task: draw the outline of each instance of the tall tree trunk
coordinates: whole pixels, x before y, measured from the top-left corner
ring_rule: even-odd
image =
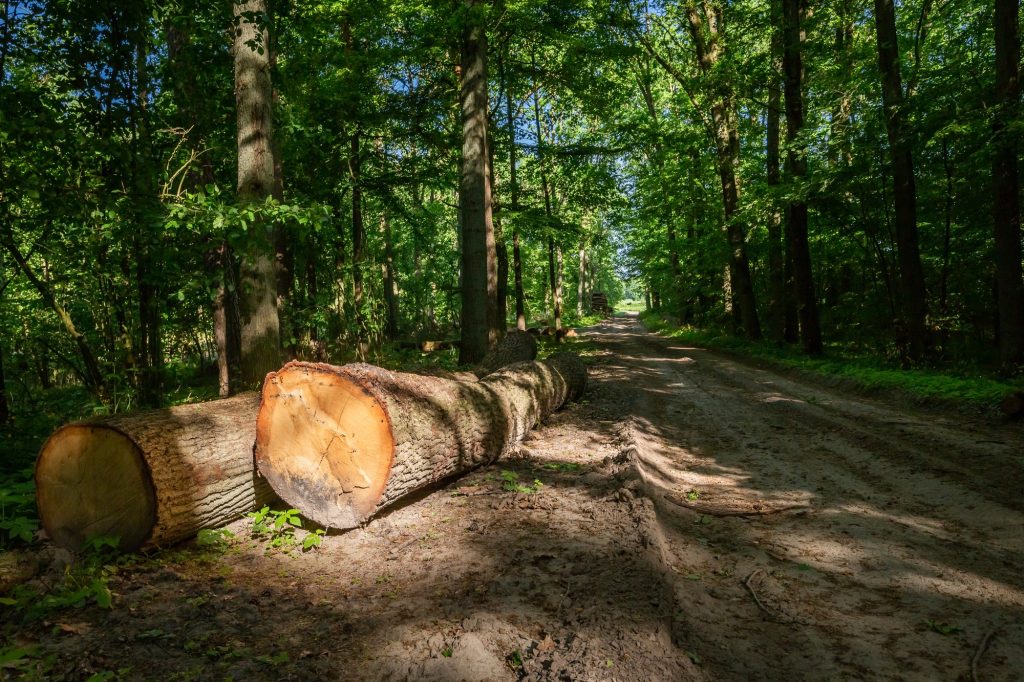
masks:
[[[0,425],[6,424],[10,418],[10,410],[6,388],[6,376],[4,370],[3,357],[4,347],[0,344]]]
[[[398,335],[398,297],[395,279],[394,257],[391,224],[386,215],[382,214],[380,220],[384,245],[384,262],[382,266],[382,274],[386,312],[386,334],[389,339],[395,339]]]
[[[766,179],[768,186],[777,188],[781,183],[780,164],[780,139],[782,59],[782,21],[781,0],[771,0],[772,22],[771,51],[772,70],[768,86],[768,102],[766,114]],[[768,243],[768,295],[768,337],[776,341],[783,341],[785,332],[785,272],[781,213],[775,198],[772,203],[767,223]]]
[[[587,268],[586,267],[587,258],[586,245],[586,239],[581,237],[579,249],[579,260],[577,290],[577,296],[576,307],[577,317],[582,318],[584,314],[585,288]]]
[[[361,168],[361,133],[357,127],[350,140],[349,171],[351,183],[351,226],[353,303],[357,324],[358,343],[365,341],[367,333],[366,320],[363,308],[364,300],[362,263],[364,256],[365,230],[362,207]]]
[[[924,355],[927,344],[926,320],[927,306],[924,276],[919,250],[916,216],[916,194],[911,139],[902,113],[905,106],[900,69],[894,0],[875,0],[875,17],[884,110],[891,157],[894,194],[896,238],[900,273],[902,305],[908,344],[908,355],[911,360],[918,360]]]
[[[703,5],[703,20],[696,6],[691,4],[687,7],[688,27],[694,42],[698,66],[707,78],[718,80],[713,84],[714,96],[711,106],[711,126],[716,148],[718,171],[721,183],[725,221],[725,231],[729,245],[729,271],[730,287],[739,309],[739,316],[746,336],[753,340],[761,339],[761,332],[745,240],[746,227],[739,221],[738,214],[740,197],[739,170],[740,147],[735,98],[731,83],[723,80],[716,68],[724,49],[721,9],[707,4]]]
[[[159,407],[163,398],[163,353],[161,334],[161,315],[157,282],[159,277],[154,268],[150,222],[160,208],[156,205],[157,184],[151,152],[152,146],[148,101],[149,92],[148,71],[148,23],[144,21],[139,30],[136,48],[136,80],[137,148],[134,155],[137,212],[140,228],[134,241],[138,293],[140,372],[138,379],[139,404],[149,407]]]
[[[556,339],[560,341],[562,337],[559,333],[563,328],[562,320],[563,304],[563,256],[562,249],[560,244],[554,244],[554,264],[553,301],[554,325],[556,333]],[[552,244],[549,241],[549,248]]]
[[[487,165],[487,110],[488,104],[487,81],[487,44],[486,33],[479,7],[483,5],[482,0],[465,0],[465,22],[463,32],[460,99],[463,133],[459,196],[462,221],[462,311],[460,363],[478,363],[496,341],[489,313],[496,295],[497,283],[496,247],[493,227],[491,189]]]
[[[996,96],[998,107],[993,123],[995,150],[993,161],[995,244],[1000,354],[1002,362],[1007,366],[1024,363],[1024,280],[1022,276],[1021,227],[1020,220],[1017,133],[1010,127],[1019,118],[1020,87],[1020,42],[1018,30],[1019,0],[995,0]]]
[[[525,302],[519,232],[517,222],[519,207],[519,192],[516,163],[517,147],[514,110],[510,89],[505,75],[504,62],[501,50],[498,54],[498,62],[500,78],[504,92],[507,125],[509,140],[509,176],[510,210],[513,215],[513,240],[513,271],[517,329],[526,331]]]
[[[496,244],[497,276],[495,322],[499,339],[504,336],[507,329],[507,308],[509,265],[508,249],[504,239],[499,239]]]
[[[787,173],[794,182],[803,182],[807,172],[806,147],[800,140],[800,133],[804,123],[802,82],[803,78],[802,55],[803,32],[801,28],[801,0],[782,0],[784,20],[784,49],[783,60],[785,75],[785,96],[788,150],[787,157]],[[811,355],[820,355],[823,350],[808,240],[808,210],[805,201],[790,201],[787,213],[786,239],[792,255],[800,324],[800,333],[805,352]]]
[[[534,83],[533,101],[538,160],[540,168],[541,181],[548,232],[548,282],[551,292],[551,309],[553,324],[556,330],[561,330],[561,247],[556,245],[554,237],[551,233],[553,218],[551,195],[545,164],[544,139],[541,121],[541,114],[538,89]],[[536,72],[536,63],[534,58],[533,66]]]
[[[237,191],[241,204],[259,204],[274,191],[274,166],[272,150],[272,106],[266,0],[248,0],[234,5],[234,61],[237,120],[238,174]],[[259,386],[266,374],[279,366],[281,356],[273,241],[273,226],[264,220],[258,220],[249,226],[240,255],[240,294],[239,298],[241,358],[241,382],[248,387]]]
[[[943,136],[942,141],[942,156],[944,173],[946,182],[945,194],[942,258],[939,286],[939,306],[940,314],[944,316],[948,313],[948,284],[950,272],[951,238],[954,202],[955,198],[953,176],[953,167],[950,156],[948,137]]]

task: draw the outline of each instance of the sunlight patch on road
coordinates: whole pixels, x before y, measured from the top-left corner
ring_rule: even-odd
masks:
[[[808,400],[802,400],[799,398],[790,397],[777,393],[762,393],[760,398],[762,402],[798,402],[804,405]]]

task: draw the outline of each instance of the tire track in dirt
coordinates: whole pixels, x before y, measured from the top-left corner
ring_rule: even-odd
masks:
[[[1019,463],[1024,446],[1020,427],[921,412],[849,396],[643,332],[633,320],[620,320],[595,330],[598,343],[614,352],[613,366],[639,394],[630,430],[637,454],[637,470],[657,504],[660,535],[665,538],[667,561],[688,571],[676,587],[679,605],[699,604],[701,619],[688,618],[682,628],[701,634],[709,669],[724,680],[758,674],[769,678],[828,679],[838,676],[877,679],[951,679],[967,674],[975,646],[991,628],[1004,625],[1000,652],[985,653],[992,675],[1010,675],[1023,667],[1024,631],[1014,627],[1024,613],[1021,567],[1024,563],[1024,520],[1011,490],[1022,491]],[[668,490],[719,503],[811,504],[810,513],[745,520],[703,517],[659,499]],[[758,608],[743,579],[759,571],[750,585],[766,609]],[[723,640],[730,643],[728,656],[715,655]]]

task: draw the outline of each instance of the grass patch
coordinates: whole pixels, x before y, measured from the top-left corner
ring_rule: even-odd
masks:
[[[853,381],[866,390],[897,390],[928,400],[947,401],[986,409],[995,407],[1008,393],[1024,390],[1024,377],[1003,380],[976,367],[951,369],[933,368],[903,369],[871,356],[853,354],[837,345],[828,346],[824,358],[811,358],[804,355],[795,347],[779,345],[771,341],[752,342],[721,331],[673,325],[655,312],[641,313],[641,320],[648,329],[689,344],[732,352],[741,355],[768,361],[786,367],[808,371],[825,376],[839,377]]]
[[[622,299],[613,306],[617,312],[636,312],[641,313],[646,310],[645,302],[641,299]]]

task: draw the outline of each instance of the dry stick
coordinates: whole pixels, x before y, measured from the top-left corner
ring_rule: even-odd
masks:
[[[997,626],[988,631],[988,632],[980,642],[973,656],[971,664],[971,677],[973,682],[979,682],[977,668],[981,658],[987,649],[990,641],[1000,626]]]
[[[744,585],[751,595],[759,608],[770,617],[774,617],[774,614],[762,603],[752,585],[751,584],[752,579],[757,575],[763,572],[762,569],[756,569],[748,576],[744,582]]]
[[[669,494],[664,494],[665,499],[679,506],[704,514],[721,517],[738,516],[762,516],[789,511],[809,509],[810,506],[801,504],[761,509],[751,509],[747,510],[734,508],[717,508],[692,502]]]
[[[796,622],[796,619],[785,614],[778,614],[768,609],[765,605],[759,598],[751,582],[757,574],[763,573],[763,569],[756,569],[744,580],[744,585],[751,595],[759,608],[771,619],[781,623],[788,624]]]

